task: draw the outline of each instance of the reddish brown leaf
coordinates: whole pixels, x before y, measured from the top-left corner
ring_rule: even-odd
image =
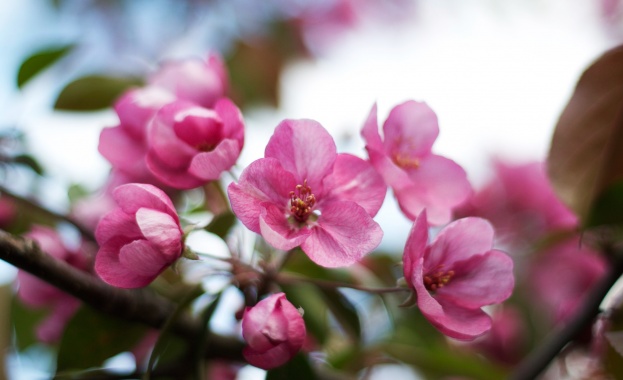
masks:
[[[610,186],[623,179],[623,45],[605,53],[584,72],[577,84],[574,93],[560,117],[555,130],[548,158],[548,167],[550,178],[559,197],[585,221],[595,200]]]

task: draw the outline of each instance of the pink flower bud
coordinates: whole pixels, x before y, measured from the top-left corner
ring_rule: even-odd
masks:
[[[183,250],[182,231],[174,206],[168,196],[161,190],[151,185],[131,183],[117,187],[113,192],[113,196],[119,207],[104,216],[99,223],[96,230],[96,239],[100,247],[95,262],[95,271],[104,281],[114,286],[125,288],[136,288],[148,285],[163,271],[181,256]]]
[[[306,334],[305,324],[300,313],[286,298],[284,293],[278,293],[270,296],[257,303],[254,307],[246,308],[242,323],[242,335],[248,344],[243,351],[244,358],[254,366],[267,370],[283,365],[291,359],[301,348],[305,340]]]

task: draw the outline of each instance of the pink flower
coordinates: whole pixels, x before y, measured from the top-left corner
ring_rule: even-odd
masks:
[[[99,248],[95,262],[96,273],[106,282],[114,286],[125,288],[134,288],[146,286],[154,280],[159,274],[181,256],[183,248],[182,232],[178,216],[171,201],[163,191],[151,185],[143,184],[128,184],[117,187],[113,192],[113,197],[119,206],[103,217],[98,225],[95,233]]]
[[[417,295],[417,304],[422,313],[436,328],[449,337],[462,340],[471,340],[483,334],[491,328],[491,319],[480,307],[501,302],[510,296],[514,287],[513,263],[509,256],[503,252],[492,249],[494,234],[493,228],[486,220],[478,218],[465,218],[451,223],[440,232],[431,244],[427,246],[428,232],[426,210],[416,220],[407,240],[403,259],[405,280]]]
[[[100,135],[98,150],[112,165],[114,169],[122,173],[133,181],[152,183],[158,186],[159,182],[147,168],[145,158],[148,150],[146,132],[147,124],[161,107],[175,100],[174,96],[165,90],[155,87],[146,87],[127,91],[115,104],[115,109],[120,121],[119,125],[103,129]]]
[[[242,324],[242,335],[248,345],[243,350],[243,355],[250,364],[266,370],[283,365],[296,355],[301,348],[305,340],[306,332],[304,321],[300,313],[286,298],[284,293],[276,293],[262,300],[253,307],[245,309]]]
[[[228,85],[227,70],[220,56],[213,54],[208,57],[207,62],[200,59],[189,59],[177,61],[170,61],[163,64],[155,74],[150,77],[148,81],[150,85],[164,89],[175,95],[178,99],[190,101],[200,106],[209,108],[213,107],[218,99],[225,95]]]
[[[159,180],[172,187],[179,189],[190,189],[219,178],[222,172],[232,167],[240,155],[244,142],[244,127],[241,112],[230,100],[223,98],[216,102],[214,109],[208,109],[183,101],[176,101],[161,108],[152,121],[149,127],[149,150],[146,159],[148,168]]]
[[[34,308],[49,308],[52,312],[36,327],[36,335],[39,340],[45,343],[56,343],[61,337],[65,326],[80,306],[80,301],[72,296],[20,269],[17,276],[19,286],[17,295],[23,303]],[[87,270],[89,261],[82,252],[70,250],[64,245],[56,231],[50,228],[41,226],[34,226],[30,232],[25,235],[38,243],[42,251],[81,270]]]
[[[578,236],[559,243],[543,252],[538,253],[529,268],[529,274],[531,290],[544,309],[549,312],[555,322],[563,322],[573,315],[593,286],[605,274],[607,266],[606,260],[592,249],[582,246]]]
[[[265,150],[265,158],[257,160],[244,170],[238,183],[233,183],[227,188],[233,211],[247,228],[262,235],[267,242],[277,249],[288,250],[298,246],[317,264],[327,267],[346,266],[355,263],[379,245],[383,233],[378,224],[372,219],[382,204],[386,190],[382,180],[368,162],[351,155],[336,153],[336,147],[332,138],[320,124],[312,120],[285,120],[278,125]]]
[[[464,170],[452,160],[431,153],[431,148],[439,133],[437,117],[427,104],[414,101],[408,101],[393,108],[383,126],[384,141],[379,134],[377,119],[377,109],[375,104],[362,130],[371,162],[392,189],[401,209],[406,216],[413,220],[426,207],[430,223],[437,225],[448,222],[451,218],[453,208],[464,202],[471,192],[471,188]]]
[[[504,308],[495,311],[492,317],[493,323],[490,332],[479,338],[474,342],[473,347],[495,361],[509,366],[517,364],[521,358],[526,341],[527,331],[521,315],[517,309],[505,305]]]
[[[531,162],[517,165],[513,165],[498,161],[494,161],[495,174],[493,179],[481,190],[475,194],[457,210],[457,214],[465,216],[478,216],[490,220],[500,234],[515,244],[526,243],[530,244],[547,233],[559,230],[576,228],[579,219],[557,197],[550,183],[545,171],[545,165],[541,162]]]

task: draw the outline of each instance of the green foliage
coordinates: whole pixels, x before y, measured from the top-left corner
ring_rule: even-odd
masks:
[[[71,44],[58,47],[44,49],[35,53],[26,59],[20,66],[17,77],[17,86],[21,88],[34,77],[47,68],[51,66],[69,53],[74,49],[75,45]]]
[[[358,313],[356,309],[352,304],[349,299],[336,289],[318,288],[319,292],[323,295],[323,298],[328,308],[346,334],[355,342],[359,342],[361,339],[361,326]]]
[[[82,306],[68,323],[60,344],[57,361],[57,371],[60,372],[73,369],[84,369],[101,366],[105,360],[122,352],[130,350],[137,345],[146,332],[146,328],[140,325],[109,317],[99,313],[86,306]]]
[[[310,364],[306,355],[300,352],[287,363],[277,368],[267,371],[266,380],[290,380],[294,379],[299,380],[315,380],[318,378]]]
[[[322,296],[316,287],[310,284],[301,284],[289,286],[281,286],[286,295],[287,299],[296,307],[302,307],[304,310],[304,317],[307,333],[310,334],[322,345],[326,343],[328,339],[330,331],[328,323],[327,312],[327,307]]]
[[[26,306],[16,296],[12,298],[10,314],[11,320],[11,326],[14,332],[16,346],[19,351],[23,351],[31,345],[38,342],[36,335],[36,327],[45,317],[48,313],[48,311],[44,309],[33,309]]]
[[[112,106],[114,102],[123,92],[132,87],[139,86],[142,82],[135,78],[114,77],[98,75],[92,75],[79,78],[69,83],[61,92],[57,98],[55,103],[54,108],[58,110],[71,111],[94,111],[106,108]]]
[[[215,216],[214,218],[205,228],[206,231],[213,233],[224,239],[236,222],[237,218],[232,212],[226,212]]]
[[[13,160],[14,163],[24,166],[30,169],[34,172],[39,175],[43,175],[44,171],[39,163],[32,155],[26,154],[21,154],[14,157]]]
[[[623,181],[618,181],[608,188],[597,197],[587,219],[586,226],[589,227],[605,225],[619,225],[623,224]]]

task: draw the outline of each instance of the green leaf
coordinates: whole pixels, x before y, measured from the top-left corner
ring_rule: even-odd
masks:
[[[17,77],[17,86],[21,88],[31,79],[72,51],[75,46],[76,45],[71,44],[53,48],[47,48],[36,53],[27,58],[20,66]]]
[[[361,337],[361,327],[359,317],[356,309],[352,304],[349,299],[336,289],[318,288],[319,291],[323,294],[325,302],[331,312],[347,335],[355,342],[359,342]]]
[[[277,368],[267,371],[266,380],[290,380],[294,379],[299,380],[316,380],[317,377],[307,358],[303,353],[300,352],[285,364]]]
[[[44,174],[44,170],[39,163],[33,156],[26,154],[21,154],[13,158],[13,162],[18,164],[23,165],[29,168],[33,171],[40,176]]]
[[[623,181],[618,181],[608,188],[597,197],[587,219],[586,226],[589,227],[604,225],[619,225],[623,224]]]
[[[132,87],[140,86],[142,82],[136,78],[122,77],[111,77],[99,75],[92,75],[79,78],[68,84],[61,92],[55,102],[54,108],[58,110],[73,111],[93,111],[103,109],[112,106],[114,102],[123,92]]]
[[[237,220],[235,215],[231,212],[225,212],[214,217],[214,218],[205,228],[206,231],[213,233],[222,238],[226,238],[225,237],[231,229]]]
[[[591,208],[597,198],[608,188],[619,181],[623,180],[623,108],[623,45],[605,53],[583,73],[570,100],[559,118],[553,137],[548,159],[548,171],[554,188],[558,195],[571,209],[577,213],[585,225]]]
[[[10,314],[12,327],[15,334],[16,347],[19,351],[23,351],[31,345],[38,342],[36,335],[36,326],[47,316],[48,311],[44,309],[33,309],[26,306],[15,296],[12,301]]]
[[[82,306],[68,323],[61,341],[57,361],[57,371],[64,371],[74,369],[83,369],[101,366],[105,360],[122,352],[132,349],[144,335],[146,331],[145,327],[129,322],[105,316],[86,306]]]

